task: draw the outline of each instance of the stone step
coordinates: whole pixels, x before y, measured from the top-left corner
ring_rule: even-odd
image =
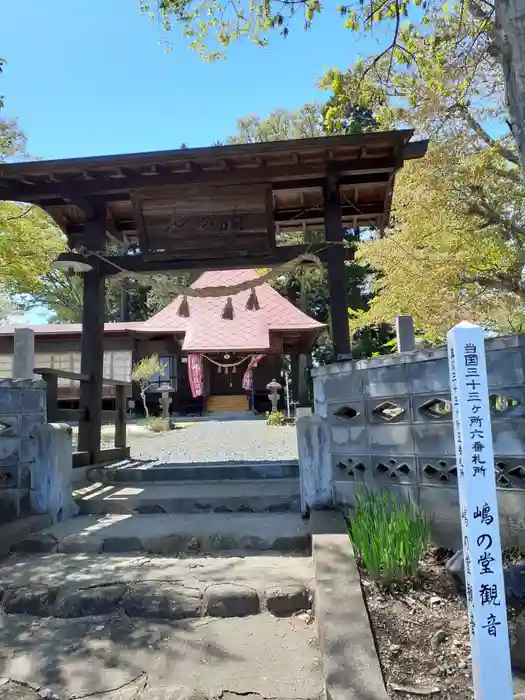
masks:
[[[0,588],[3,592],[0,609],[6,615],[32,615],[41,617],[77,618],[99,615],[114,615],[122,612],[131,617],[146,619],[181,619],[205,616],[220,617],[234,617],[256,614],[267,611],[279,617],[310,609],[314,593],[314,575],[311,557],[273,556],[175,559],[170,557],[122,556],[103,554],[78,556],[65,554],[28,555],[16,554],[0,567]]]
[[[246,555],[264,552],[289,552],[306,553],[310,551],[311,542],[309,522],[301,518],[300,514],[226,513],[145,515],[132,513],[105,516],[83,515],[59,523],[27,537],[17,547],[17,551],[29,553],[136,553],[143,552],[161,555],[209,554],[242,553]]]
[[[100,482],[110,484],[115,483],[173,481],[199,481],[289,479],[299,478],[299,469],[298,462],[294,460],[282,461],[255,461],[251,462],[235,461],[212,463],[180,463],[172,462],[162,463],[134,460],[126,460],[125,462],[103,468],[93,468],[88,473],[89,481]]]
[[[323,680],[320,650],[310,607],[313,569],[310,557],[276,556],[172,559],[168,557],[51,554],[37,555],[15,554],[0,564],[2,639],[2,677],[0,689],[1,700],[40,700],[44,698],[89,698],[95,700],[152,700],[221,698],[225,700],[276,698],[316,700],[323,696]]]
[[[238,512],[255,513],[260,512],[277,513],[300,512],[300,485],[298,479],[267,479],[250,481],[180,482],[136,483],[112,485],[100,483],[93,483],[75,491],[74,496],[82,514],[103,514],[130,513],[134,512],[143,514],[162,513],[221,513]]]

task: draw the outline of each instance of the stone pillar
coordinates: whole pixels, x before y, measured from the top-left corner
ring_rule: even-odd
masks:
[[[416,349],[413,316],[396,316],[396,329],[397,351],[400,352],[409,352]]]
[[[20,379],[14,380],[0,380],[0,523],[12,521],[21,515],[29,515],[32,472],[35,456],[36,436],[45,419],[45,383],[40,380]]]
[[[331,458],[329,428],[327,422],[318,416],[313,415],[299,418],[296,423],[299,461],[301,497],[301,509],[303,514],[307,514],[311,510],[333,508],[332,462]]]
[[[72,430],[69,425],[48,423],[41,426],[35,436],[35,457],[31,469],[31,482],[30,505],[33,513],[48,513],[53,523],[62,521],[78,514],[79,509],[72,497],[72,478],[73,474],[72,457]]]
[[[33,379],[34,375],[33,371],[35,364],[35,348],[34,331],[28,328],[16,328],[14,332],[14,341],[13,368],[12,375],[13,379]]]

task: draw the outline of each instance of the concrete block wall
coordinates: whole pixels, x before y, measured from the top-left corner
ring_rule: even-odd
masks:
[[[370,487],[384,487],[404,499],[411,498],[433,517],[436,544],[454,548],[460,544],[459,506],[447,354],[445,347],[332,365],[314,370],[314,413],[326,423],[329,445],[333,503],[343,508],[353,505],[356,483],[361,482]],[[506,546],[525,546],[525,334],[489,339],[486,343],[488,379],[492,406],[492,423],[502,538]],[[304,501],[313,500],[306,495]]]
[[[20,380],[2,379],[0,383],[0,523],[11,521],[30,512],[30,492],[32,467],[37,462],[38,434],[46,419],[45,383],[40,380]]]

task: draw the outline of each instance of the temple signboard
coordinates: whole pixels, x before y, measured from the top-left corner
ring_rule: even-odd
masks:
[[[512,700],[513,694],[506,606],[495,477],[490,408],[484,345],[484,329],[464,321],[450,330],[447,337],[448,343],[449,366],[459,493],[469,631],[470,637],[475,700]]]

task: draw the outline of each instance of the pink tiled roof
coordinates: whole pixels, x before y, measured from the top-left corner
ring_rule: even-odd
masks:
[[[260,309],[254,312],[245,308],[250,295],[250,289],[232,296],[234,318],[230,320],[221,318],[228,297],[188,297],[190,313],[189,318],[177,315],[183,297],[178,297],[142,325],[142,330],[146,331],[148,327],[159,329],[164,327],[174,332],[185,332],[183,349],[187,351],[235,350],[239,349],[264,350],[269,349],[269,332],[290,330],[303,331],[320,331],[324,326],[300,311],[268,284],[255,287]],[[257,274],[252,270],[209,271],[201,275],[192,286],[196,288],[200,288],[231,285],[257,278]]]
[[[15,328],[28,328],[34,331],[38,335],[54,334],[71,335],[77,335],[82,333],[82,324],[77,324],[63,323],[61,324],[38,324],[34,325],[18,324],[16,326],[0,325],[0,336],[5,335],[13,335]],[[124,332],[137,330],[143,323],[120,322],[104,323],[104,330],[109,333],[114,332]]]
[[[255,288],[260,307],[256,312],[245,309],[250,293],[250,289],[232,296],[234,316],[231,320],[221,318],[228,297],[188,297],[190,317],[182,317],[177,314],[183,297],[177,297],[164,308],[145,322],[105,323],[104,333],[125,332],[156,334],[177,333],[184,334],[183,350],[193,352],[251,350],[268,350],[270,345],[269,331],[309,331],[318,332],[323,329],[324,325],[309,317],[294,306],[267,283]],[[257,278],[257,274],[252,270],[208,271],[199,277],[192,286],[199,288],[231,285]],[[82,324],[42,324],[22,327],[32,328],[37,335],[81,335]],[[0,335],[13,335],[14,327],[0,326]]]

